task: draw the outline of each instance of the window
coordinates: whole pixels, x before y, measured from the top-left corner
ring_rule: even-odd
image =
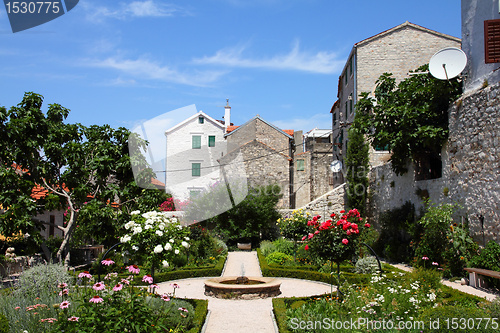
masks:
[[[500,62],[500,19],[494,20],[488,20],[484,21],[484,33],[485,55],[485,63],[496,63]]]
[[[346,101],[345,104],[346,117],[346,121],[348,116],[349,116],[348,101]]]
[[[343,142],[344,134],[344,130],[341,130],[340,133],[339,142],[342,146]]]
[[[350,75],[354,74],[353,73],[353,57],[351,57],[349,61],[349,67]]]
[[[197,119],[199,120],[199,124],[204,124],[204,118],[205,117],[201,116]]]
[[[305,163],[304,159],[298,159],[297,162],[297,171],[304,171],[305,169]]]
[[[197,135],[193,135],[192,138],[192,149],[201,149],[201,136]]]
[[[378,145],[380,146],[376,146],[374,147],[375,151],[389,151],[389,145],[382,146]]]
[[[209,136],[208,139],[208,147],[215,147],[215,136]]]
[[[333,126],[336,126],[337,118],[337,114],[335,113],[333,113]]]
[[[353,102],[352,93],[350,96],[349,105],[349,109],[351,115],[353,112]]]
[[[344,78],[345,84],[346,86],[348,82],[347,69],[344,74]]]
[[[201,163],[192,163],[192,175],[193,177],[197,177],[201,176]]]

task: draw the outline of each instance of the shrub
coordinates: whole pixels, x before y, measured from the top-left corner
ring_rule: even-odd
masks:
[[[489,317],[485,311],[481,309],[472,307],[450,306],[440,306],[438,307],[425,309],[420,315],[418,319],[419,322],[423,322],[426,328],[433,327],[432,332],[462,332],[467,333],[472,331],[485,332],[497,332],[498,327],[494,330],[491,320],[487,328],[486,327],[487,320],[483,320]],[[439,320],[439,325],[431,326],[431,323],[437,323]],[[480,322],[478,318],[482,318],[484,319]]]
[[[286,239],[278,239],[273,242],[273,243],[275,247],[275,251],[278,252],[284,253],[293,256],[294,254],[294,244],[293,242]]]
[[[279,252],[274,252],[269,255],[266,258],[269,264],[274,264],[283,265],[288,262],[292,262],[293,261],[293,257],[287,254],[286,254]]]
[[[57,283],[67,283],[69,284],[72,278],[62,264],[41,264],[31,268],[22,273],[15,285],[15,292],[23,295],[35,298],[44,292],[50,292],[57,291]]]
[[[0,333],[9,333],[9,323],[8,319],[4,314],[0,313]]]
[[[380,233],[379,237],[374,246],[375,251],[390,261],[397,262],[410,262],[414,255],[414,251],[410,244],[416,241],[421,228],[417,222],[415,207],[411,202],[406,202],[403,206],[381,213],[379,217]]]
[[[492,240],[487,243],[485,248],[480,251],[480,254],[472,258],[470,262],[470,266],[477,268],[482,268],[491,270],[500,271],[500,245]],[[493,278],[489,277],[485,277],[485,279],[489,285],[494,286],[500,289],[500,280]]]
[[[370,274],[376,272],[378,268],[378,264],[376,258],[372,256],[368,256],[363,258],[362,258],[357,261],[355,267],[355,272],[357,273],[366,274]]]
[[[273,242],[266,240],[261,242],[260,247],[261,253],[266,257],[270,254],[276,251],[276,248]]]

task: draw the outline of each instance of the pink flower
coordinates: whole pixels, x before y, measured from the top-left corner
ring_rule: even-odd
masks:
[[[88,301],[91,302],[96,303],[100,303],[104,301],[100,296],[94,296]]]
[[[147,274],[148,275],[144,275],[142,279],[143,282],[147,282],[147,283],[151,284],[153,283],[153,279],[151,275]]]
[[[303,242],[307,237],[308,236],[303,236],[302,239]]]
[[[351,229],[350,229],[346,231],[346,233],[348,236],[351,235]]]
[[[59,296],[67,295],[69,294],[69,290],[67,289],[63,289],[60,293],[59,291]]]
[[[106,287],[105,286],[103,282],[98,282],[94,284],[93,289],[97,291],[102,290]]]
[[[20,308],[18,305],[16,308],[15,306],[15,310],[19,310]]]
[[[113,291],[119,291],[123,288],[123,284],[117,283],[119,284],[117,284],[113,287]]]
[[[432,262],[432,265],[438,266],[440,265],[436,262]]]
[[[424,256],[423,255],[422,260],[428,260],[430,259],[426,256]]]
[[[59,307],[62,309],[68,308],[70,304],[70,302],[68,301],[62,301],[64,302],[60,303]]]
[[[90,279],[92,278],[92,275],[87,271],[85,271],[81,273],[78,276],[78,278],[85,278],[83,277]]]
[[[343,240],[342,238],[342,243],[345,245],[347,245],[349,241],[348,240],[344,238]]]
[[[162,296],[161,294],[161,299],[165,301],[170,301],[170,298],[168,294],[163,294]]]
[[[68,321],[78,321],[79,317],[73,316],[71,317],[70,318],[69,316]]]
[[[106,259],[101,261],[101,264],[104,265],[108,266],[113,264],[116,263],[112,260],[108,258]]]
[[[139,274],[140,270],[137,265],[131,265],[127,267],[126,267],[130,273],[137,274]]]
[[[179,285],[177,283],[174,283],[170,285],[175,289],[179,288]]]
[[[67,283],[60,283],[59,285],[58,283],[58,288],[63,289],[67,287]]]
[[[130,281],[127,279],[121,279],[121,282],[128,285],[130,284]]]
[[[187,309],[183,307],[179,307],[178,309],[179,311],[188,312],[188,310]]]
[[[317,229],[314,233],[314,235],[316,235],[320,233],[319,229],[318,231]]]
[[[315,234],[309,233],[308,235],[308,239],[312,239],[314,235]]]

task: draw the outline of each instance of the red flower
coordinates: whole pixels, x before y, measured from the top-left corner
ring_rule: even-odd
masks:
[[[308,234],[308,239],[312,239],[314,235],[311,233]]]
[[[333,218],[337,215],[334,213],[333,213],[329,216],[332,218]]]
[[[309,246],[307,244],[305,247],[305,250],[309,250]]]
[[[347,245],[349,241],[348,240],[344,238],[343,240],[342,238],[342,243],[345,245]]]
[[[345,210],[341,210],[340,213],[343,214],[345,213]]]
[[[314,232],[314,235],[320,234],[318,233],[321,231],[317,230]]]
[[[367,228],[370,228],[370,224],[369,223],[365,223],[365,225],[363,225]]]
[[[308,236],[303,236],[302,239],[303,242],[307,237]]]

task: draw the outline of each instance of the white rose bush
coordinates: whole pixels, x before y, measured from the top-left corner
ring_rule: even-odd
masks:
[[[168,216],[167,212],[151,211],[141,214],[139,210],[131,212],[131,220],[123,226],[124,233],[120,240],[124,249],[132,255],[146,256],[149,261],[156,264],[160,264],[165,268],[169,267],[174,257],[186,252],[190,246],[189,239],[190,232],[189,228],[182,226],[177,218]]]

